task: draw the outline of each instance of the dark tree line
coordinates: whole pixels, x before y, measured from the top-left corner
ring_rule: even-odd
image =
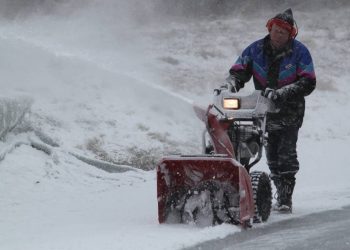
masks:
[[[152,9],[158,14],[163,15],[187,17],[202,17],[231,14],[238,11],[244,11],[244,13],[254,13],[258,10],[266,9],[270,9],[277,12],[289,7],[305,11],[309,11],[321,9],[334,9],[344,7],[350,5],[350,1],[346,0],[256,0],[0,0],[0,18],[11,18],[19,16],[24,16],[39,12],[41,13],[64,12],[72,11],[83,8],[91,4],[96,6],[105,4],[112,7],[117,13],[126,6],[138,13],[147,15],[150,12],[142,11]]]
[[[346,0],[307,0],[309,1],[301,0],[227,0],[159,0],[158,4],[166,13],[178,15],[194,16],[223,15],[230,14],[235,11],[246,10],[244,11],[254,13],[258,10],[265,9],[270,9],[274,11],[281,11],[287,8],[294,8],[306,11],[310,11],[322,9],[335,9],[350,5],[350,1]]]

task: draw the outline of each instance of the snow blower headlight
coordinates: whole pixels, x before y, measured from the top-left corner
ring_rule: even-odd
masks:
[[[223,107],[226,109],[239,109],[240,107],[240,100],[237,98],[224,98],[223,103]]]

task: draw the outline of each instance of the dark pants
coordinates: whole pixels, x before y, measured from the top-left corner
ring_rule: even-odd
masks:
[[[270,169],[272,175],[282,175],[294,177],[294,175],[298,172],[299,168],[299,163],[297,159],[297,154],[296,147],[298,136],[298,128],[289,128],[273,131],[269,131],[268,134],[267,144],[265,148],[266,152],[267,162]]]
[[[292,204],[292,196],[295,185],[295,175],[299,169],[299,163],[297,157],[296,145],[298,137],[298,128],[290,128],[286,129],[273,130],[268,132],[268,138],[266,148],[266,153],[268,165],[272,174],[270,176],[273,181],[277,189],[277,197],[278,205],[287,205],[291,210]]]

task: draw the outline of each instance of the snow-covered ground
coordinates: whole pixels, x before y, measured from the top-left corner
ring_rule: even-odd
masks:
[[[212,90],[222,82],[229,68],[242,49],[251,42],[265,35],[265,21],[281,9],[261,11],[254,15],[245,10],[230,17],[159,21],[160,17],[153,20],[139,16],[131,5],[119,6],[124,1],[105,1],[98,5],[91,4],[85,7],[65,6],[70,12],[39,13],[0,20],[0,84],[2,97],[26,96],[33,100],[31,110],[20,125],[0,143],[0,249],[12,250],[67,249],[178,249],[211,239],[225,237],[242,229],[229,225],[201,228],[185,225],[158,225],[155,171],[150,169],[164,153],[200,153],[200,138],[203,127],[192,111],[192,102],[209,103]],[[300,28],[298,39],[308,45],[314,59],[318,83],[317,89],[307,99],[306,115],[299,139],[298,148],[301,169],[298,174],[294,200],[294,213],[290,215],[273,214],[267,223],[343,206],[350,204],[349,159],[350,130],[349,73],[350,57],[349,4],[337,9],[329,6],[310,9],[301,4],[295,6],[295,16]],[[75,156],[111,162],[115,168],[108,172],[83,162]],[[49,148],[46,153],[31,146],[32,141]],[[264,158],[256,168],[267,170]],[[243,92],[249,93],[254,86],[248,84]],[[153,14],[150,8],[146,14]]]

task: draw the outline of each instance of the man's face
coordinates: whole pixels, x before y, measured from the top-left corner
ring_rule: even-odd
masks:
[[[271,42],[274,47],[278,49],[279,49],[285,46],[287,43],[289,39],[290,36],[289,31],[275,24],[273,24],[273,25],[269,34],[270,34]]]

